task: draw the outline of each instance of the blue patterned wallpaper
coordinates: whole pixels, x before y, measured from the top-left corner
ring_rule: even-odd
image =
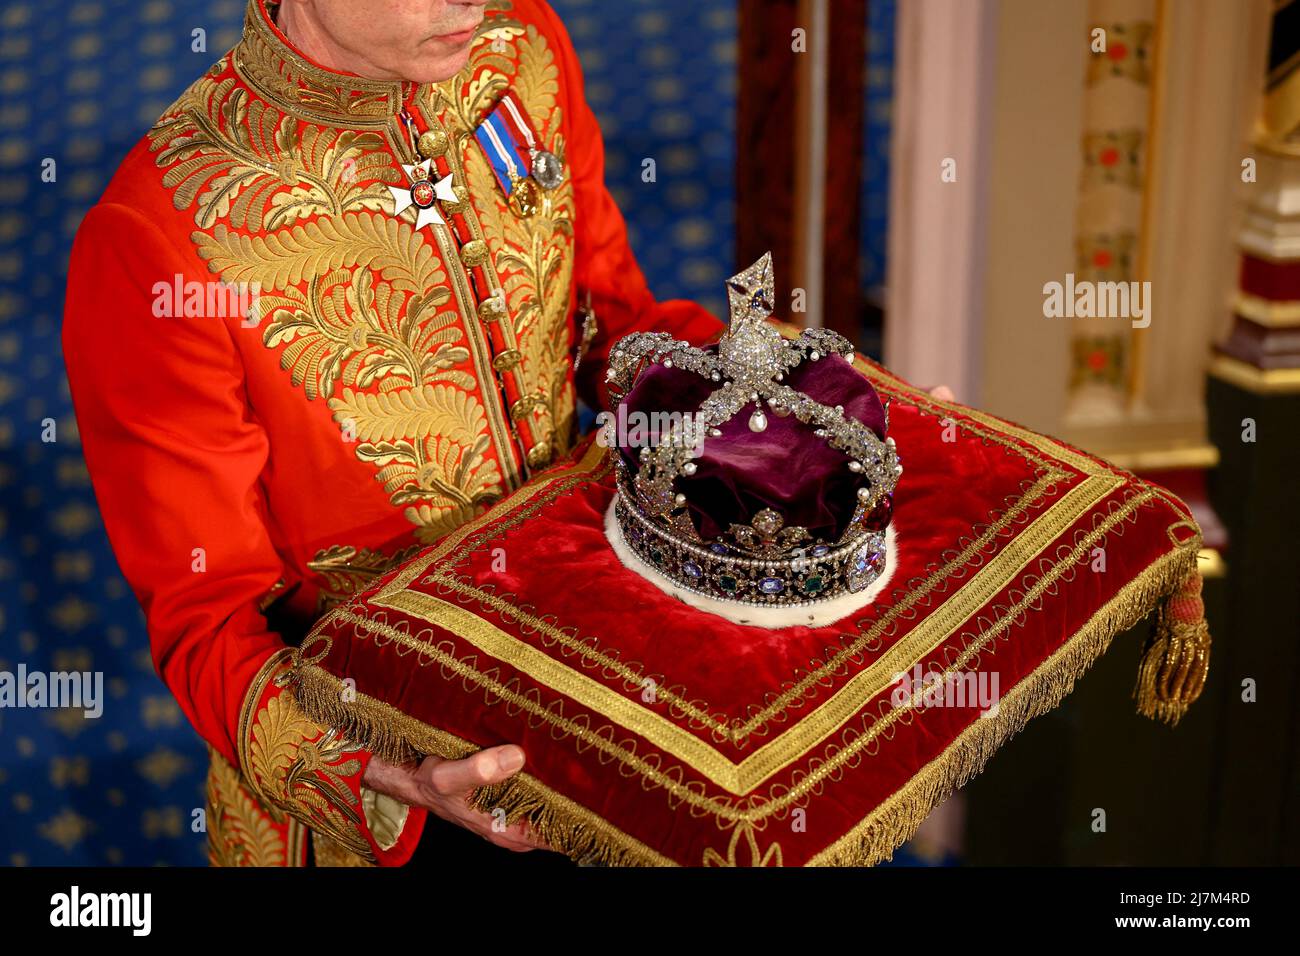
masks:
[[[190,813],[202,804],[203,749],[153,670],[138,606],[120,576],[105,538],[81,455],[61,358],[59,335],[68,251],[79,220],[100,193],[123,155],[182,88],[217,55],[190,53],[190,30],[206,27],[209,51],[221,51],[235,42],[242,13],[241,0],[178,4],[159,0],[42,3],[8,2],[0,15],[0,411],[0,670],[102,671],[105,699],[103,717],[86,720],[78,710],[0,710],[0,864],[200,863],[204,837],[190,832]],[[42,179],[46,158],[56,161],[54,183]]]
[[[553,5],[563,18],[585,69],[588,100],[601,122],[607,149],[607,182],[628,223],[631,244],[656,296],[693,299],[725,317],[724,280],[733,273],[736,11],[732,3],[649,0],[555,0]],[[647,158],[655,159],[657,182],[642,183],[642,163]]]

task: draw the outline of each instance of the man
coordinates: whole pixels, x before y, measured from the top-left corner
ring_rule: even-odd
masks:
[[[518,772],[526,758],[518,746],[491,747],[465,760],[392,767],[303,716],[284,682],[289,652],[323,610],[364,588],[396,563],[480,512],[569,450],[577,393],[594,406],[610,343],[636,329],[662,329],[699,343],[721,330],[718,321],[692,302],[655,302],[628,247],[622,219],[603,184],[603,148],[572,47],[555,13],[538,0],[251,0],[241,43],[185,92],[130,154],[82,225],[73,250],[63,336],[68,373],[90,473],[118,560],[145,611],[156,668],[210,748],[208,829],[211,859],[219,864],[407,863],[415,853],[444,864],[456,852],[495,845],[502,859],[539,844],[522,825],[501,829],[466,803],[472,790]]]
[[[130,154],[80,229],[73,252],[63,335],[68,373],[90,473],[119,563],[144,608],[156,667],[211,750],[208,825],[211,858],[222,864],[405,863],[417,847],[428,811],[512,851],[537,845],[521,825],[499,832],[464,800],[475,787],[503,780],[524,765],[520,747],[493,747],[465,760],[392,767],[303,717],[283,683],[288,650],[323,610],[356,592],[397,561],[482,511],[567,451],[573,438],[575,391],[592,403],[609,342],[634,329],[662,328],[699,342],[718,332],[718,321],[691,302],[654,302],[627,245],[623,222],[603,184],[603,151],[570,41],[552,10],[537,0],[251,0],[242,41],[181,96]],[[580,322],[574,306],[588,304],[600,323]]]

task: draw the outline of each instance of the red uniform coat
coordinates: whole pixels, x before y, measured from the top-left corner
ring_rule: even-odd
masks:
[[[624,223],[603,183],[603,149],[572,46],[556,15],[540,0],[495,4],[478,32],[467,68],[436,86],[369,80],[328,71],[297,54],[275,27],[273,4],[251,0],[242,41],[181,96],[130,154],[78,233],[72,257],[63,337],[67,367],[88,467],[118,561],[144,608],[156,667],[213,753],[208,826],[215,862],[295,864],[305,860],[305,825],[318,838],[317,859],[348,854],[403,863],[420,835],[421,812],[406,817],[359,786],[369,754],[304,717],[282,685],[286,644],[320,613],[402,557],[474,516],[567,450],[573,438],[575,390],[592,402],[610,342],[633,329],[661,328],[698,342],[717,331],[717,321],[691,302],[654,302],[627,244]],[[512,212],[473,131],[508,88],[516,93],[543,144],[564,161],[564,177],[530,218]],[[416,230],[414,208],[396,216],[389,187],[407,184],[401,164],[417,161],[399,115],[409,110],[422,154],[453,180],[457,201],[440,204],[448,223]],[[574,306],[588,294],[598,324],[575,389],[573,365],[581,337]]]

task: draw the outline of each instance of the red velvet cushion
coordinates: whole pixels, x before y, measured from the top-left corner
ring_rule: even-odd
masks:
[[[552,470],[326,617],[301,648],[295,688],[307,711],[394,759],[424,752],[460,757],[483,746],[513,742],[527,750],[527,770],[506,784],[477,793],[478,806],[530,819],[553,846],[573,856],[621,863],[704,865],[791,865],[874,862],[892,853],[936,804],[976,773],[994,749],[1033,716],[1052,708],[1108,643],[1194,574],[1200,531],[1177,497],[1053,440],[974,411],[934,401],[878,368],[859,364],[891,406],[891,432],[907,465],[894,497],[898,555],[891,582],[873,604],[830,627],[769,630],[736,624],[679,602],[622,565],[603,536],[603,516],[613,493],[609,456],[590,443],[579,461]],[[995,710],[900,695],[897,676],[919,665],[945,673],[980,675],[1000,692]],[[1204,647],[1198,644],[1199,677],[1156,660],[1147,681],[1190,700],[1203,679]]]

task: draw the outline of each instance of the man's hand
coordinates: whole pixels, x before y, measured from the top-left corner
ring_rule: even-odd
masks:
[[[941,401],[951,402],[955,401],[955,396],[952,390],[946,385],[938,385],[927,390],[929,395]]]
[[[522,768],[525,761],[524,751],[516,745],[505,745],[485,749],[465,759],[450,760],[430,755],[417,765],[397,766],[373,756],[361,781],[364,786],[392,797],[410,806],[422,807],[444,819],[480,835],[494,844],[518,852],[550,848],[521,822],[499,829],[494,826],[497,818],[469,806],[468,799],[475,788],[504,781]]]

